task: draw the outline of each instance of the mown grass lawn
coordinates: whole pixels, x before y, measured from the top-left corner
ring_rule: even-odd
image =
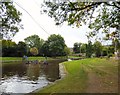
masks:
[[[2,61],[21,61],[22,59],[22,57],[1,57]],[[41,60],[45,59],[45,57],[28,57],[29,60]]]
[[[22,58],[24,57],[0,57],[0,60],[4,61],[2,62],[7,61],[22,61]],[[28,57],[28,60],[31,60],[29,61],[33,60],[37,60],[42,61],[46,59],[45,57],[38,56],[36,57]],[[48,60],[59,59],[66,59],[66,57],[54,57],[56,58],[52,57],[54,58],[50,57],[47,57]]]
[[[58,81],[54,84],[49,86],[44,89],[43,88],[40,92],[39,90],[39,93],[69,93],[67,92],[71,93],[80,92],[84,92],[84,88],[86,87],[86,84],[85,84],[87,80],[87,74],[81,66],[82,65],[77,63],[79,62],[75,61],[73,62],[75,63],[71,62],[64,62],[66,69],[68,73],[67,73],[66,77],[59,81]]]
[[[16,63],[14,62],[19,63],[15,61],[22,61],[22,57],[0,57],[0,59],[2,62],[2,64],[14,64]],[[45,57],[28,57],[28,59],[29,61],[36,60],[42,61],[45,60]],[[52,60],[53,58],[48,57],[47,60]]]
[[[22,57],[0,57],[1,60],[2,58],[2,61],[14,61],[12,60],[17,61],[22,60]]]
[[[50,85],[46,87],[41,90],[38,91],[38,93],[71,93],[104,93],[117,93],[118,91],[118,66],[117,61],[116,61],[113,59],[107,59],[92,58],[90,59],[77,60],[75,61],[64,62],[65,67],[67,71],[67,73],[66,77],[60,80],[55,82],[55,83]]]

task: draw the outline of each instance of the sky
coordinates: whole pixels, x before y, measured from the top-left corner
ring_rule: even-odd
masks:
[[[48,37],[52,34],[59,34],[64,38],[65,42],[68,47],[73,47],[74,43],[76,42],[87,43],[87,39],[86,35],[89,30],[87,27],[88,26],[83,25],[83,26],[78,28],[76,27],[69,26],[65,23],[61,26],[56,26],[54,21],[55,20],[47,16],[47,14],[42,14],[40,13],[42,0],[14,0],[12,1],[17,3],[14,3],[16,8],[17,8],[22,14],[21,18],[22,20],[21,24],[23,24],[24,29],[20,29],[20,30],[13,38],[13,42],[14,40],[17,44],[20,41],[24,41],[25,38],[32,35],[36,34],[37,35],[41,38],[45,40],[47,40]],[[28,12],[33,18],[33,19],[26,13]],[[18,7],[21,6],[22,8]],[[24,8],[25,10],[21,9]],[[34,22],[33,20],[34,18]]]

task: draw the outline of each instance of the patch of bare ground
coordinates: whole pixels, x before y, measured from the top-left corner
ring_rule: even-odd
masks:
[[[86,93],[118,93],[118,74],[117,73],[115,74],[111,74],[101,70],[97,70],[96,68],[94,69],[95,68],[90,68],[90,67],[83,64],[83,68],[85,69],[88,74],[88,79],[87,83],[88,85],[86,89]]]

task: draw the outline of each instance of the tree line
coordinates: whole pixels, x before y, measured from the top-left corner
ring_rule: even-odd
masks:
[[[69,54],[69,50],[65,43],[64,39],[61,35],[57,35],[53,34],[54,35],[50,35],[50,37],[47,37],[49,38],[45,41],[42,39],[38,37],[40,36],[36,35],[32,35],[24,39],[24,43],[23,41],[19,41],[17,45],[15,42],[14,42],[10,40],[1,40],[2,42],[2,56],[7,57],[12,57],[16,56],[21,57],[25,55],[30,56],[48,56],[52,57],[61,56],[65,56]]]
[[[16,56],[21,57],[25,55],[30,56],[47,56],[51,57],[62,56],[66,56],[72,53],[68,47],[66,45],[64,39],[61,35],[57,35],[53,34],[54,35],[50,35],[46,41],[45,41],[42,39],[37,35],[32,35],[24,39],[24,43],[23,41],[19,41],[18,44],[10,40],[1,40],[2,42],[2,56],[5,57],[12,57]],[[115,49],[116,42],[113,41],[111,45],[102,45],[100,41],[96,41],[93,43],[90,41],[89,40],[87,44],[83,43],[74,43],[73,50],[74,54],[80,54],[80,56],[84,56],[89,58],[89,57],[93,56],[95,57],[108,56],[108,57],[113,55],[117,47]],[[118,42],[117,42],[118,44],[120,43]]]
[[[89,58],[93,56],[94,57],[108,56],[109,57],[113,55],[115,51],[115,45],[114,47],[115,43],[114,40],[111,45],[102,45],[100,41],[96,41],[93,43],[90,41],[89,40],[87,44],[83,43],[76,43],[78,42],[74,43],[73,50],[73,52],[76,54],[83,54],[80,56],[84,55]]]

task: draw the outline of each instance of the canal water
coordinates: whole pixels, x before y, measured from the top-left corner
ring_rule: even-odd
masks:
[[[49,60],[48,65],[43,64],[42,62],[39,64],[29,63],[31,64],[26,64],[22,62],[14,62],[14,64],[9,63],[8,65],[2,65],[2,77],[0,83],[0,93],[29,93],[37,89],[44,88],[42,87],[46,86],[51,83],[55,81],[56,80],[60,79],[59,72],[59,64],[57,64],[64,61],[62,60],[52,60],[54,61],[50,61]]]

